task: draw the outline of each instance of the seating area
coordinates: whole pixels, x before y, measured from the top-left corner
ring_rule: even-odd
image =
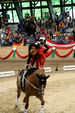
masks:
[[[35,28],[33,33],[32,31],[29,35],[27,31],[26,33],[26,29],[22,29],[19,24],[21,23],[18,23],[16,27],[15,25],[12,30],[12,27],[10,26],[6,26],[1,29],[0,30],[0,45],[3,46],[12,46],[13,44],[13,40],[20,41],[22,38],[24,47],[25,45],[30,43],[34,43],[40,40],[41,39],[46,40],[46,38],[48,38],[53,41],[57,43],[63,44],[61,43],[67,43],[75,40],[74,39],[75,34],[73,33],[74,29],[75,29],[73,25],[71,26],[69,26],[69,22],[65,23],[65,18],[64,21],[59,21],[59,25],[57,22],[53,23],[50,17],[46,22],[45,20],[41,18],[41,19],[32,22],[35,22],[34,26],[35,24]],[[40,24],[39,22],[40,20]],[[66,25],[67,23],[67,27]],[[28,25],[27,27],[29,27]]]

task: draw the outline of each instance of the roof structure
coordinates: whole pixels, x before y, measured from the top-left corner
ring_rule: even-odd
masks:
[[[13,0],[0,0],[0,3],[13,3]],[[16,0],[19,2],[24,2],[27,1],[25,2],[33,1],[37,1],[35,0]],[[39,1],[47,1],[45,0],[36,0]]]

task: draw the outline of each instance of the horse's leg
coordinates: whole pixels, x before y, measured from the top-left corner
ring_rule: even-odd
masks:
[[[21,90],[19,86],[17,86],[17,97],[16,101],[16,105],[17,107],[19,103],[19,99],[21,92]]]
[[[43,96],[40,98],[41,102],[41,108],[40,113],[44,113],[44,106],[45,102]]]
[[[22,103],[21,111],[24,111],[26,99],[26,95],[23,100],[23,105]]]
[[[29,105],[29,97],[30,96],[26,95],[25,100],[26,103],[25,108],[25,112],[23,113],[27,113]]]
[[[23,113],[27,113],[28,109],[27,111],[29,104],[29,96],[26,95],[23,100],[23,105],[22,103],[21,111],[24,111],[24,106],[25,108],[25,112]],[[25,105],[25,103],[26,103],[26,104]]]

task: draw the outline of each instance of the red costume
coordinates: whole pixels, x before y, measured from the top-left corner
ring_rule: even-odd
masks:
[[[37,53],[38,55],[36,59],[36,68],[43,67],[46,59],[46,57],[50,56],[49,55],[49,51],[46,51],[44,54],[43,51],[45,48],[40,48],[42,49],[37,49]],[[34,55],[31,61],[31,65],[33,63],[34,57]]]

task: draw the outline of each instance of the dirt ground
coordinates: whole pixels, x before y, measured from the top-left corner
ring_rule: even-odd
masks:
[[[48,57],[46,60],[45,67],[48,66],[50,66],[52,70],[50,73],[45,73],[48,75],[50,74],[50,77],[47,82],[47,86],[45,90],[45,96],[44,94],[45,104],[44,109],[45,113],[75,113],[75,71],[63,71],[63,66],[66,65],[75,65],[75,60],[72,56],[72,53],[71,55],[65,58],[60,58],[56,56],[55,57],[53,60],[51,57]],[[19,103],[19,107],[17,108],[15,108],[16,96],[16,75],[11,77],[0,78],[0,113],[21,113],[20,110],[22,104],[23,96],[24,98],[24,93],[22,93]],[[5,60],[0,60],[0,72],[4,71],[8,71],[13,70],[17,72],[19,69],[23,69],[25,67],[27,59],[20,59],[16,54],[16,58],[14,59],[13,60],[12,55],[9,59]],[[30,97],[29,103],[30,102],[29,106],[28,113],[40,113],[40,107],[41,109],[40,101],[35,97]],[[1,47],[0,50],[0,56],[3,57],[9,54],[9,53],[12,49],[12,47]],[[18,52],[22,55],[28,54],[27,53],[27,48],[26,46],[24,47],[17,48]],[[68,51],[64,50],[58,50],[62,56],[62,54],[66,54],[69,50]],[[55,71],[56,67],[57,65],[58,67],[58,71]]]

